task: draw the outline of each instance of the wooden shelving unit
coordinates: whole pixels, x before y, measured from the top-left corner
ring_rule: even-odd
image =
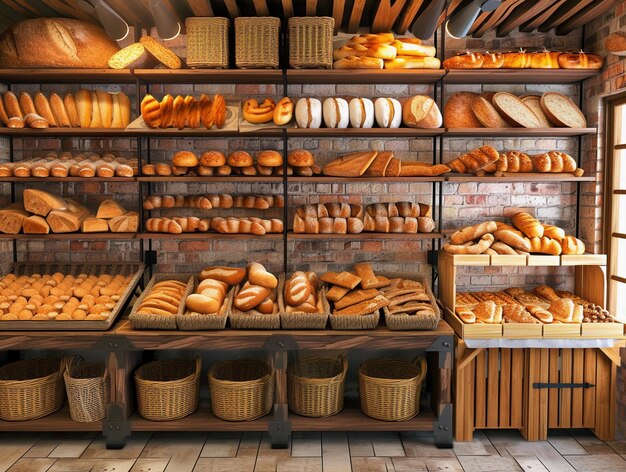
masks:
[[[256,70],[235,69],[135,69],[133,72],[133,76],[143,82],[151,84],[186,84],[207,83],[226,84],[230,83],[243,84],[257,84],[261,83],[270,84],[283,84],[283,70],[260,69]]]
[[[314,234],[298,233],[288,232],[288,239],[324,240],[375,240],[379,239],[392,240],[415,240],[438,239],[443,239],[444,235],[436,232],[432,233],[384,233],[366,232],[346,234]]]
[[[26,84],[55,83],[82,84],[86,83],[95,84],[131,84],[137,82],[132,70],[126,69],[122,70],[106,69],[0,69],[0,83],[11,84]]]
[[[227,176],[139,176],[134,179],[139,182],[204,182],[208,183],[217,182],[231,182],[254,183],[283,183],[283,176],[254,176],[236,175],[232,174]]]
[[[69,408],[66,404],[62,409],[45,417],[37,419],[25,421],[0,421],[0,431],[5,432],[59,432],[63,431],[84,432],[102,432],[103,425],[102,421],[87,423],[73,421],[70,415]]]

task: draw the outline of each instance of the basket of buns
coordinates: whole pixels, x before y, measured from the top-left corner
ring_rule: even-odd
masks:
[[[194,68],[228,68],[229,62],[229,48],[228,33],[230,24],[228,18],[218,17],[190,17],[185,20],[185,24],[187,36],[186,46],[187,50],[187,57],[186,62],[189,67]]]
[[[441,313],[429,284],[426,280],[416,277],[409,279],[401,277],[389,277],[390,284],[379,289],[389,301],[388,305],[383,308],[385,323],[390,330],[433,330],[437,328],[441,317]]]
[[[136,385],[138,412],[144,418],[151,421],[168,421],[183,418],[194,412],[198,406],[200,385],[201,361],[197,356],[193,361],[180,359],[162,360],[151,362],[138,368],[134,376]]]
[[[189,294],[185,301],[185,312],[181,315],[177,315],[177,325],[180,330],[218,330],[226,327],[229,312],[232,305],[235,286],[243,281],[246,275],[246,270],[242,268],[236,268],[215,266],[202,270],[198,278],[194,277],[194,288],[193,293]]]
[[[0,368],[0,419],[4,421],[26,421],[44,417],[57,411],[63,406],[65,399],[65,391],[63,385],[63,373],[67,359],[51,359],[39,358],[9,363]]]
[[[316,274],[312,272],[296,271],[284,284],[283,297],[279,298],[280,319],[282,328],[287,329],[325,329],[331,311],[326,298],[325,289],[320,283]]]
[[[288,19],[289,35],[289,63],[291,68],[298,69],[324,68],[331,69],[333,62],[333,40],[334,18],[330,17],[292,17]]]
[[[343,409],[344,401],[344,387],[348,364],[344,355],[336,359],[322,358],[309,358],[299,359],[288,367],[287,374],[289,410],[299,415],[309,417],[327,417],[335,415]]]
[[[77,356],[73,356],[67,363],[63,374],[72,421],[88,423],[102,420],[106,415],[106,406],[110,400],[110,376],[105,364],[101,362],[85,362]]]
[[[284,280],[282,275],[278,278],[266,270],[261,263],[250,263],[246,270],[246,281],[239,284],[235,289],[232,306],[229,316],[231,328],[236,329],[280,329],[279,299],[282,295]]]
[[[154,329],[177,330],[177,317],[183,314],[185,307],[185,299],[191,292],[193,288],[193,279],[191,275],[187,274],[164,273],[154,275],[140,296],[135,303],[129,316],[130,323],[133,329]]]
[[[267,415],[271,410],[274,399],[274,381],[275,373],[273,368],[268,363],[255,359],[241,359],[221,362],[213,366],[208,375],[211,403],[213,414],[220,419],[228,421],[250,421]]]
[[[280,23],[280,19],[275,17],[238,17],[234,19],[235,27],[235,59],[237,68],[265,68],[276,69],[279,65],[279,54],[280,48],[279,43]]]
[[[427,365],[424,357],[418,357],[413,362],[400,359],[377,359],[364,362],[358,369],[361,410],[364,414],[375,419],[385,421],[404,421],[412,418],[419,414],[421,386],[427,372]]]

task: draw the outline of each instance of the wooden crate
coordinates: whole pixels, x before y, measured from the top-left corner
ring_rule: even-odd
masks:
[[[620,363],[619,348],[625,344],[617,340],[612,348],[559,349],[521,348],[487,348],[469,349],[463,340],[457,337],[455,376],[455,441],[471,441],[475,429],[518,429],[528,441],[547,440],[548,428],[589,428],[601,440],[611,440],[614,436],[616,370]],[[575,386],[557,388],[558,383]]]

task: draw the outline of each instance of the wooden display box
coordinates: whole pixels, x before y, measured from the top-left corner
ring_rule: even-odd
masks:
[[[590,428],[599,439],[612,440],[614,436],[616,373],[620,360],[619,351],[625,341],[616,341],[613,347],[599,348],[558,349],[522,348],[468,348],[464,341],[456,337],[455,389],[455,441],[472,441],[475,429],[518,429],[527,440],[533,441],[546,440],[549,428]]]

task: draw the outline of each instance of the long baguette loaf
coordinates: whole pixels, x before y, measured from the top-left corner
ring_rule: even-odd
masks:
[[[466,227],[454,233],[450,238],[450,243],[453,245],[462,245],[470,241],[482,238],[484,234],[496,232],[497,226],[495,221],[487,221],[475,225]]]

